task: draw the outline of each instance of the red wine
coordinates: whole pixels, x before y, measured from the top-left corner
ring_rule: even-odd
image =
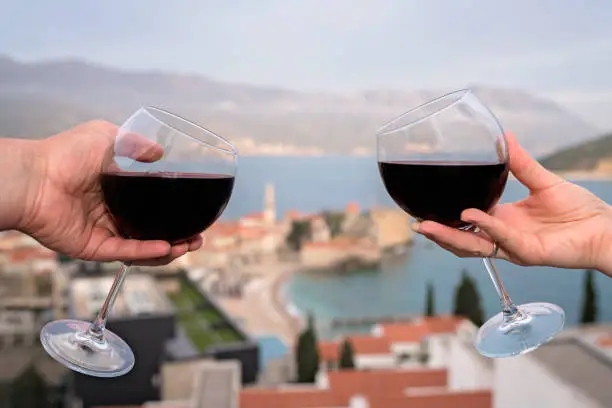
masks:
[[[172,243],[183,241],[206,230],[222,213],[230,199],[235,177],[225,175],[209,174],[165,173],[121,173],[105,173],[101,175],[101,186],[107,209],[111,214],[118,230],[124,237],[142,240],[163,240]]]
[[[468,226],[459,219],[462,211],[469,208],[475,208],[488,212],[498,201],[504,189],[508,175],[508,169],[506,163],[463,162],[379,162],[379,169],[386,189],[395,202],[405,211],[416,219],[423,220],[432,220],[452,227],[459,228]]]

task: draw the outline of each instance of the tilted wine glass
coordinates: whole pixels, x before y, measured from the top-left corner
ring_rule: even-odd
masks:
[[[387,192],[403,210],[418,220],[432,220],[454,228],[475,231],[474,227],[461,221],[460,216],[463,210],[473,207],[488,212],[495,206],[504,190],[508,175],[508,149],[503,130],[495,115],[468,89],[453,92],[416,107],[385,125],[377,133],[377,153],[380,173]],[[548,303],[530,303],[517,306],[512,302],[504,287],[491,258],[483,258],[483,262],[500,299],[502,312],[489,319],[479,330],[474,345],[482,355],[489,357],[504,357],[522,354],[534,349],[554,337],[563,327],[566,313],[559,307]]]
[[[145,240],[163,240],[174,244],[186,241],[207,229],[223,212],[231,196],[237,164],[237,150],[227,140],[200,126],[159,108],[147,107],[137,111],[120,127],[113,147],[107,154],[100,182],[105,204],[119,233],[126,238]],[[105,329],[108,316],[131,266],[127,263],[121,265],[106,299],[93,323],[75,320],[50,321],[42,330],[40,336],[43,347],[54,359],[75,371],[96,377],[118,377],[130,371],[135,361],[132,350],[117,334]]]

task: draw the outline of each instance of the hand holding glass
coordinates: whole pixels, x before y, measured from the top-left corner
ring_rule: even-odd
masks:
[[[205,231],[223,212],[231,196],[236,168],[237,151],[229,142],[202,127],[163,110],[149,107],[140,109],[125,122],[118,132],[113,148],[109,153],[99,180],[107,209],[112,216],[118,231],[123,237],[142,240],[163,240],[174,244],[186,241]],[[105,329],[107,318],[129,269],[129,264],[123,264],[117,274],[106,299],[93,323],[74,320],[51,321],[41,330],[41,342],[46,351],[56,360],[74,371],[97,377],[118,377],[130,371],[135,361],[132,350],[118,335]]]
[[[403,210],[419,221],[430,220],[452,227],[467,230],[474,230],[474,226],[461,222],[461,214],[465,209],[474,208],[488,212],[496,205],[504,190],[508,176],[508,150],[503,130],[493,113],[469,90],[460,90],[435,99],[407,112],[384,126],[377,133],[377,150],[380,173],[388,193]],[[560,307],[547,303],[532,303],[515,306],[507,293],[491,259],[486,257],[483,262],[500,299],[502,312],[489,319],[479,330],[475,345],[480,354],[489,357],[504,357],[518,355],[531,351],[552,338],[562,329],[565,321],[565,313]],[[495,251],[492,247],[492,257]]]

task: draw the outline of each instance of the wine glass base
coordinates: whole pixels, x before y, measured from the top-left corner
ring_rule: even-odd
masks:
[[[484,356],[492,358],[499,358],[516,356],[530,352],[550,340],[563,329],[565,321],[565,312],[559,306],[548,303],[528,303],[517,307],[525,318],[509,323],[504,322],[503,313],[499,313],[487,321],[480,329],[476,337],[475,346],[478,352]]]
[[[45,325],[41,331],[40,338],[43,347],[51,357],[71,370],[90,376],[107,378],[121,376],[129,372],[134,366],[135,358],[129,345],[118,336],[109,330],[104,330],[104,340],[100,343],[94,343],[84,335],[92,323],[75,320],[61,320],[51,322]]]

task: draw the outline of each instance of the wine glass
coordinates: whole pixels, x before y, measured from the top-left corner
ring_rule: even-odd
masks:
[[[119,233],[126,238],[145,240],[162,240],[175,244],[189,240],[206,230],[223,212],[231,196],[237,164],[237,150],[227,140],[200,126],[159,108],[147,107],[138,110],[120,127],[113,146],[108,151],[100,178],[100,183],[106,207]],[[51,321],[43,328],[40,336],[43,347],[56,360],[74,371],[97,377],[118,377],[130,371],[135,361],[133,353],[127,343],[114,333],[105,329],[107,318],[130,267],[126,262],[117,273],[108,295],[93,323],[74,320]]]
[[[468,88],[447,94],[410,110],[382,127],[377,133],[377,151],[379,170],[386,190],[399,207],[419,221],[432,220],[454,228],[476,232],[475,227],[461,221],[460,216],[463,210],[473,207],[488,212],[495,206],[504,190],[508,176],[508,151],[503,129],[493,114]],[[547,303],[530,303],[517,306],[510,299],[497,272],[492,259],[488,257],[482,260],[500,299],[502,312],[489,319],[479,330],[475,340],[475,346],[482,355],[489,357],[507,357],[529,352],[554,337],[563,327],[565,320],[565,313],[559,306]]]

